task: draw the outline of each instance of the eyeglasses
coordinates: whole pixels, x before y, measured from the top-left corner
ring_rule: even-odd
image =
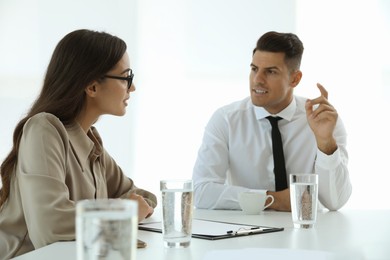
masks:
[[[131,69],[130,71],[130,75],[126,77],[117,76],[109,75],[104,75],[103,79],[104,78],[109,78],[121,80],[126,80],[127,82],[127,88],[130,89],[131,87],[134,75]]]

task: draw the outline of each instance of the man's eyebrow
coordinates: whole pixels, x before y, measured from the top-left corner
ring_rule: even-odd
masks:
[[[272,66],[264,68],[268,70],[276,69],[277,70],[281,70],[276,66]]]
[[[271,67],[267,67],[263,69],[269,70],[276,69],[277,70],[281,70],[276,66],[269,66]],[[252,63],[249,65],[252,67],[258,68],[258,66],[257,66]]]

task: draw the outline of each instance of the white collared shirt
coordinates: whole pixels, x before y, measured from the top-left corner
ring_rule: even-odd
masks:
[[[240,209],[238,202],[238,194],[243,191],[254,190],[261,192],[275,191],[275,184],[271,132],[271,125],[265,117],[270,115],[264,108],[253,106],[249,96],[245,99],[220,108],[213,115],[206,126],[203,139],[193,171],[193,175],[196,207],[212,209]],[[276,115],[284,118],[278,122],[282,138],[287,174],[294,173],[319,173],[319,201],[330,210],[336,210],[342,207],[348,200],[352,190],[347,167],[348,157],[346,146],[347,135],[343,123],[339,117],[334,133],[338,148],[332,155],[327,155],[318,150],[314,135],[307,122],[305,108],[305,98],[295,96],[290,105]]]

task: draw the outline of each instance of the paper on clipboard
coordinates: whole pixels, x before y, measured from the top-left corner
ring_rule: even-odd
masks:
[[[246,225],[234,223],[221,222],[199,219],[193,219],[192,228],[192,237],[213,240],[228,238],[246,235],[251,235],[265,233],[274,232],[283,230],[283,228],[267,227],[262,227],[251,225]],[[156,222],[152,223],[139,223],[139,230],[144,230],[157,232],[161,232],[162,228],[162,222]]]

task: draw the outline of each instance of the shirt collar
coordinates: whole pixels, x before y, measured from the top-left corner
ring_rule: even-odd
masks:
[[[71,126],[67,128],[67,130],[71,146],[73,147],[75,153],[78,158],[81,168],[89,158],[95,158],[99,157],[102,153],[102,142],[100,136],[95,128],[91,127],[87,134],[84,131],[78,123],[76,123]]]
[[[102,154],[103,150],[103,147],[102,140],[98,132],[95,127],[92,126],[88,132],[88,137],[93,141],[95,146],[94,145],[93,154],[90,155],[93,156],[96,158],[98,157]]]
[[[293,117],[297,108],[296,100],[294,96],[293,98],[289,105],[284,109],[275,115],[271,114],[266,110],[262,107],[257,106],[253,105],[257,121],[267,117],[268,116],[278,116],[289,121],[291,121],[291,120]]]

